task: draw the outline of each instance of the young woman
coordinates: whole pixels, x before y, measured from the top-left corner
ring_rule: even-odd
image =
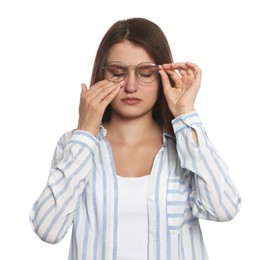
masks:
[[[142,18],[134,18],[115,22],[107,32],[101,42],[96,55],[90,87],[82,83],[78,128],[64,134],[57,144],[46,188],[35,203],[31,215],[31,220],[34,230],[42,240],[51,243],[59,243],[72,225],[72,236],[69,256],[69,260],[131,260],[176,260],[201,260],[208,259],[198,220],[200,218],[216,221],[230,221],[237,213],[240,206],[240,197],[228,174],[228,168],[214,148],[207,136],[203,125],[193,105],[201,83],[201,70],[196,64],[189,62],[173,63],[170,47],[162,30],[154,23]]]

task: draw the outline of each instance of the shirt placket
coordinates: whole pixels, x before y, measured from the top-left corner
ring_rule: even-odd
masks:
[[[148,190],[147,198],[148,212],[148,224],[149,222],[148,229],[148,260],[156,260],[160,259],[159,253],[158,251],[160,250],[159,246],[157,242],[159,239],[157,233],[158,235],[159,229],[158,231],[159,215],[159,190],[157,190],[159,180],[158,180],[161,169],[161,162],[163,158],[164,148],[165,150],[164,144],[159,151],[155,158],[150,176]]]

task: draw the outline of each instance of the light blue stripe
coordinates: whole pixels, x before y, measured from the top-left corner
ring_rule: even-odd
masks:
[[[62,214],[68,205],[72,200],[76,192],[76,190],[80,188],[80,186],[83,182],[85,183],[84,179],[83,181],[80,181],[75,187],[72,194],[65,202],[63,206],[59,211],[56,216],[55,216],[53,220],[48,227],[42,238],[42,240],[46,240],[47,237],[53,227],[57,222],[59,218]]]
[[[236,210],[237,207],[235,203],[234,203],[230,196],[226,191],[225,189],[224,194],[225,195],[227,199],[230,203]]]
[[[55,196],[56,201],[62,194],[64,194],[67,189],[68,185],[73,177],[78,174],[81,170],[85,166],[91,155],[88,155],[77,170],[73,173],[67,182],[64,189]],[[63,206],[63,207],[58,213],[55,217],[53,221],[49,226],[48,230],[46,232],[43,237],[43,239],[45,239],[53,226],[62,213],[65,207],[67,206],[66,203],[68,200],[68,203],[72,200],[75,193],[75,191],[74,189],[72,197],[69,197],[68,199]],[[39,224],[37,231],[44,220],[55,206],[55,203],[53,206],[48,209],[41,220]],[[81,182],[79,182],[76,187],[78,189],[81,183]]]
[[[66,146],[67,142],[66,141],[66,136],[68,135],[64,134],[60,139],[57,145],[62,149],[62,152]]]
[[[199,173],[198,166],[197,168],[196,162],[189,146],[190,145],[188,141],[187,143],[187,139],[185,139],[185,142],[188,149],[188,153],[189,153],[191,159],[191,163],[195,173],[194,176],[195,176],[195,180],[196,182],[198,181],[197,178],[201,178],[197,175]],[[216,215],[216,218],[218,218],[215,208],[211,199],[209,191],[208,192],[207,188],[205,184],[205,189],[207,198],[211,208]],[[202,198],[198,192],[199,192],[197,188],[196,191],[201,204],[204,205],[204,203],[202,203],[203,199]],[[207,216],[208,218],[208,214],[207,212]],[[191,128],[190,131],[192,131]]]
[[[176,134],[180,134],[178,133],[183,132],[188,129],[194,126],[198,126],[196,127],[204,125],[200,122],[197,123],[194,123],[190,125],[186,125],[182,127],[174,133]]]
[[[189,187],[186,187],[185,189],[181,191],[178,189],[168,189],[167,193],[170,194],[181,194],[181,195],[185,194],[189,192]]]
[[[75,153],[77,154],[73,154],[73,146],[74,146],[73,144],[70,148],[69,152],[64,159],[63,163],[66,164],[64,168],[59,168],[59,165],[63,164],[61,163],[63,162],[59,162],[57,166],[56,164],[56,170],[62,172],[62,173],[71,167],[75,160],[80,154],[81,156],[81,154],[85,148],[84,146],[81,146],[79,150]]]
[[[226,172],[223,168],[223,167],[219,162],[219,160],[218,155],[217,157],[214,148],[213,150],[210,144],[209,145],[209,140],[210,139],[206,138],[205,133],[204,131],[201,131],[207,148],[210,152],[210,153],[213,158],[214,163],[216,164],[223,177],[226,182],[227,180],[227,176]]]
[[[52,197],[53,197],[53,192],[50,193],[52,194],[50,194],[44,198],[42,202],[38,205],[37,204],[36,215],[37,216],[39,212],[46,202]],[[47,188],[52,188],[56,185],[60,183],[60,181],[64,180],[64,177],[61,178],[53,183],[47,186]],[[54,169],[52,173],[53,174],[50,174],[49,178],[60,171],[61,173],[61,170],[58,170]],[[70,156],[70,154],[68,154],[67,158],[71,157]],[[78,156],[79,152],[79,150],[77,154]]]
[[[232,196],[236,198],[237,198],[237,195],[235,189],[234,191],[234,187],[231,186],[229,178],[228,181],[226,183],[227,185],[230,189],[232,193]]]
[[[64,194],[66,191],[73,178],[77,175],[78,175],[88,162],[89,158],[90,160],[91,154],[88,154],[84,161],[80,164],[78,168],[71,174],[67,180],[64,188],[59,192],[55,195],[56,200],[58,200],[60,196]],[[73,162],[70,162],[68,166],[66,167],[65,168],[66,171],[71,165],[75,161],[71,161]],[[83,149],[84,148],[81,148],[78,153],[82,153]]]
[[[78,135],[79,137],[79,135],[88,137],[90,139],[95,143],[97,143],[97,139],[90,134],[86,132],[77,130],[72,134],[74,135]]]
[[[223,211],[224,211],[226,215],[228,220],[231,220],[232,218],[232,216],[228,210],[225,206],[226,205],[222,205]]]
[[[77,144],[83,146],[81,147],[85,147],[89,150],[90,150],[91,153],[93,153],[93,151],[91,147],[87,144],[84,143],[80,141],[71,140],[69,143],[72,144]]]
[[[114,228],[113,233],[114,231],[113,244],[113,260],[116,260],[117,258],[117,247],[118,229],[118,186],[117,177],[114,181],[114,214]]]
[[[53,197],[53,193],[52,193],[48,195],[43,199],[43,201],[41,203],[36,205],[35,216],[35,217],[38,216],[39,212],[43,207],[46,202],[51,198]]]
[[[167,165],[168,179],[169,180],[171,173],[171,149],[169,140],[166,137],[165,142],[166,140],[165,146],[166,144],[167,158]],[[170,233],[168,232],[166,232],[166,236],[167,254],[167,260],[172,260],[171,257],[171,242]],[[166,219],[166,230],[168,230],[168,216]],[[168,191],[169,182],[168,180],[166,188]],[[167,202],[166,204],[166,212],[168,212],[167,207],[168,209]]]
[[[88,243],[89,231],[89,219],[88,215],[85,215],[85,220],[84,231],[84,235],[82,249],[82,260],[87,260]],[[83,194],[83,201],[84,205],[86,205],[88,204],[87,199],[88,199],[88,195],[87,188],[86,188]],[[80,211],[78,211],[76,218],[79,219],[80,215]],[[86,210],[88,210],[87,208]]]
[[[118,230],[118,185],[117,174],[113,159],[113,156],[111,147],[108,141],[106,139],[106,144],[109,155],[109,157],[111,162],[111,166],[113,175],[114,191],[114,211],[113,215],[114,219],[113,240],[113,260],[116,260],[117,258],[117,248]]]
[[[196,223],[195,222],[197,223],[198,222],[197,218],[190,218],[192,219],[188,219],[184,221],[181,225],[169,225],[168,228],[170,230],[181,230],[181,229],[184,225]]]
[[[94,216],[95,229],[93,245],[93,260],[97,260],[97,254],[98,230],[98,224],[97,207],[97,191],[96,186],[97,188],[96,181],[96,174],[97,176],[96,169],[95,160],[93,160],[93,164],[92,181],[92,192],[93,208],[94,212],[93,216]]]
[[[169,182],[172,183],[176,183],[185,184],[185,182],[192,176],[189,174],[187,174],[191,172],[187,169],[183,168],[182,171],[183,169],[183,177],[181,178],[169,178]],[[183,154],[182,154],[183,156],[185,155]],[[181,167],[180,165],[179,167]]]
[[[75,238],[78,234],[79,226],[81,210],[80,204],[77,208],[77,210],[75,214],[73,215],[75,216],[73,220],[73,235],[76,235],[74,236]],[[76,239],[72,238],[75,240],[73,241],[72,242],[72,243],[73,257],[72,259],[75,260],[79,257],[77,257],[78,247]],[[80,250],[80,247],[79,248]]]
[[[56,169],[56,165],[57,163],[53,166],[54,168],[50,170],[49,177],[56,175],[56,174],[60,172],[57,170]]]
[[[59,184],[60,184],[60,182],[64,181],[65,177],[64,179],[64,176],[61,177],[56,181],[50,184],[51,189],[52,188]]]
[[[219,186],[215,176],[210,167],[205,157],[201,152],[199,149],[199,154],[201,158],[203,163],[204,163],[205,167],[209,173],[210,176],[212,180],[214,186],[216,190],[218,197],[218,201],[220,205],[222,202],[222,194],[221,194]],[[217,216],[218,220],[219,218],[217,212],[214,207],[214,209],[213,210]],[[225,214],[226,214],[227,218],[229,217],[228,212],[224,210]]]
[[[161,170],[163,166],[163,149],[161,152],[161,156],[159,160],[160,161],[157,174],[155,188],[155,195],[156,219],[156,256],[156,260],[160,260],[160,251],[161,247],[160,240],[160,217],[159,198],[159,192],[160,180]]]
[[[185,259],[184,243],[182,233],[181,231],[179,238],[180,238],[179,241],[179,246],[181,254],[181,260],[187,260],[189,259]]]
[[[200,237],[200,242],[201,254],[202,260],[205,260],[206,256],[205,255],[205,247],[203,239],[202,232],[200,228],[200,226],[198,226],[198,229]]]
[[[169,182],[172,183],[179,183],[182,181],[178,178],[174,179],[170,178],[169,177]]]
[[[192,260],[196,260],[195,249],[194,241],[193,236],[193,229],[192,226],[189,230],[191,243]]]
[[[170,206],[176,206],[181,205],[185,205],[185,201],[167,201],[167,205]]]
[[[210,211],[214,212],[213,213],[213,216],[214,218],[215,216],[216,220],[220,220],[219,219],[216,209],[215,211],[215,207],[214,205],[209,191],[207,185],[205,185],[205,189],[204,187],[206,194],[206,196],[210,206]],[[205,211],[206,209],[206,217],[209,221],[211,218],[211,212],[208,212],[206,208]],[[199,196],[198,199],[201,200],[201,196]],[[196,178],[198,178],[197,175]]]
[[[216,164],[218,168],[221,173],[221,175],[227,183],[228,178],[227,174],[226,174],[224,169],[223,168],[219,163],[218,160],[218,156],[216,159],[215,153],[212,149],[208,142],[208,140],[204,135],[203,139],[204,137],[206,144],[206,146],[210,152],[210,153],[214,160],[213,160],[215,164]],[[219,197],[219,201],[221,204],[223,199],[222,197],[222,193],[221,195],[220,189],[217,184],[217,182],[213,173],[211,169],[210,168],[210,173],[214,184],[216,188]],[[224,205],[223,208],[223,209],[226,215],[229,220],[233,218],[232,217],[228,210]],[[203,155],[204,161],[205,159],[207,166],[208,164],[204,156]],[[231,200],[229,196],[229,201],[234,205]],[[227,193],[226,194],[227,196]]]
[[[59,231],[53,243],[57,243],[62,237],[63,233],[65,233],[64,230],[65,228],[66,230],[67,224],[69,221],[69,220],[72,216],[73,215],[68,215],[70,216],[67,216],[60,229],[59,230]]]
[[[75,240],[76,235],[75,232],[72,232],[71,240],[71,244],[70,247],[71,245],[70,256],[69,258],[72,260],[76,260],[77,257],[75,255],[75,251],[77,254],[77,247],[75,243],[76,239]]]
[[[185,163],[186,162],[186,158],[184,154],[186,152],[180,149],[182,148],[180,147],[181,145],[179,142],[178,138],[177,137],[177,142],[176,146],[178,154],[180,158],[179,158],[181,162],[182,164],[182,162]],[[182,165],[181,166],[182,168]]]
[[[103,203],[102,214],[103,212],[102,219],[102,260],[105,260],[106,256],[106,252],[107,246],[106,247],[107,241],[106,233],[107,235],[107,182],[106,169],[106,165],[104,162],[105,158],[103,158],[102,146],[99,146],[99,152],[100,164],[102,167],[102,185],[103,189],[102,196]]]
[[[170,218],[179,218],[184,216],[184,213],[179,213],[181,214],[177,213],[179,214],[173,213],[167,214],[167,217]]]
[[[68,154],[64,156],[66,157],[63,158],[63,162],[65,163],[69,161],[71,156],[72,156],[72,152],[71,152],[76,145],[76,144],[73,143],[72,145],[70,142],[69,146],[70,146]],[[55,166],[56,170],[57,168],[57,163]],[[60,161],[59,161],[58,164],[62,162]],[[81,146],[80,150],[82,148]]]
[[[178,117],[173,120],[173,124],[177,124],[178,122],[183,121],[183,122],[188,119],[191,118],[195,117],[197,118],[199,117],[197,112],[193,112],[193,113],[185,115]]]
[[[218,198],[220,202],[222,199],[222,194],[221,194],[219,186],[214,173],[213,172],[207,160],[201,151],[200,149],[199,151],[199,155],[204,165],[210,176],[214,186],[218,195]]]
[[[44,221],[50,213],[55,207],[55,204],[53,205],[49,208],[48,208],[44,214],[43,215],[43,216],[38,223],[35,228],[36,232],[40,231],[39,230],[39,229]]]

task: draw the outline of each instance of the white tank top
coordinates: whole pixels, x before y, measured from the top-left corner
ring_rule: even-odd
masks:
[[[124,177],[118,176],[118,243],[117,260],[147,260],[148,231],[147,199],[147,193],[148,187],[149,175],[141,177]]]

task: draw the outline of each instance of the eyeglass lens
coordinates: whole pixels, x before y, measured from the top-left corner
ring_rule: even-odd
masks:
[[[106,73],[107,80],[114,82],[119,82],[125,79],[125,78],[128,74],[128,71],[129,67],[131,67],[135,68],[136,76],[137,76],[140,81],[146,83],[150,83],[154,81],[157,78],[158,74],[158,70],[157,65],[150,63],[145,62],[139,64],[135,67],[135,66],[125,66],[125,65],[118,62],[117,63],[113,62],[115,63],[111,63],[107,64],[104,68]]]

